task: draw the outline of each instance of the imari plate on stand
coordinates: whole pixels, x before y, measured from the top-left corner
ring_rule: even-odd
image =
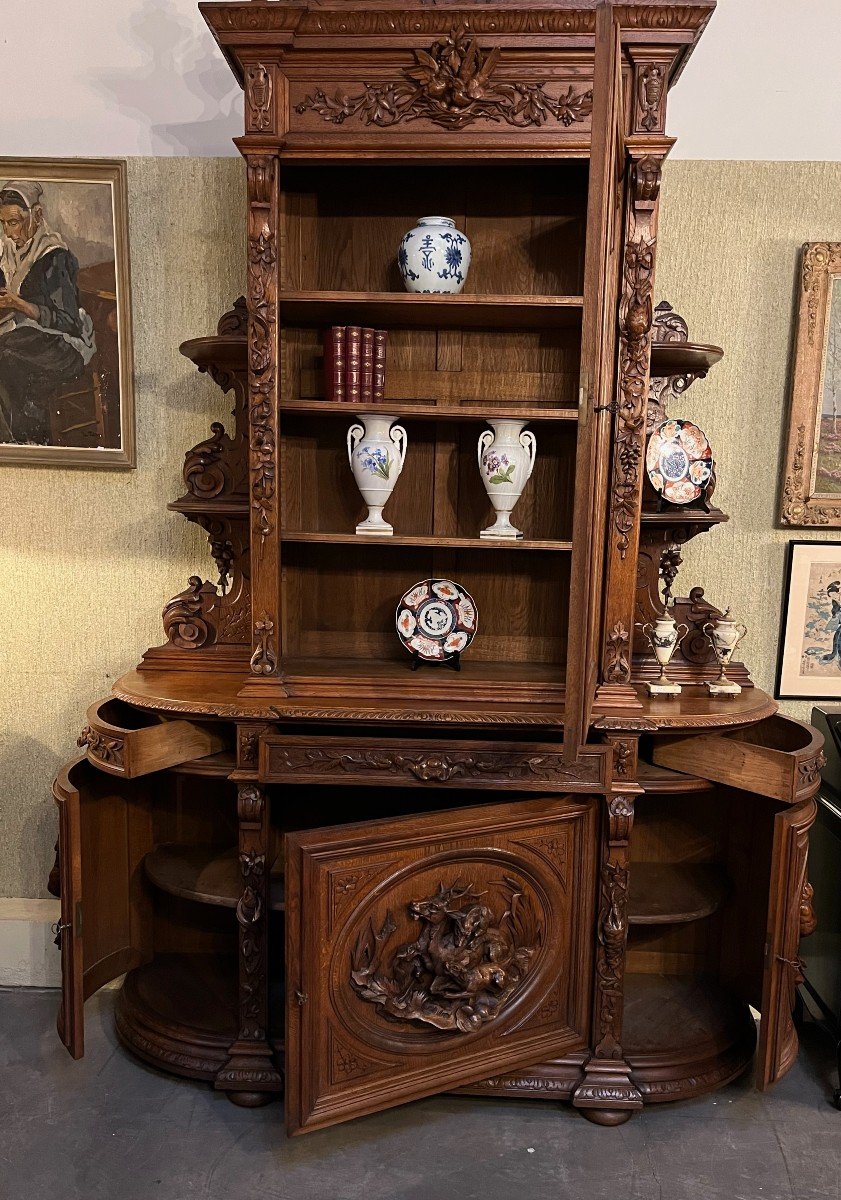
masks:
[[[448,661],[455,653],[463,653],[473,640],[477,630],[477,610],[474,600],[464,588],[448,579],[428,579],[412,586],[402,597],[397,607],[396,620],[398,635],[402,643],[410,653],[418,655],[423,661],[436,662]]]
[[[646,460],[648,477],[655,490],[668,502],[679,505],[690,503],[701,496],[711,479],[713,468],[712,450],[705,434],[693,422],[677,419],[665,420],[652,434],[648,444]]]

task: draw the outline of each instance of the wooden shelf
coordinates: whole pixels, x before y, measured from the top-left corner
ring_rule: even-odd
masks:
[[[637,777],[646,794],[667,794],[705,792],[713,790],[715,785],[711,781],[639,761]]]
[[[247,516],[249,512],[249,496],[222,498],[215,497],[205,498],[187,495],[166,505],[168,509],[186,516],[215,514],[219,516]]]
[[[695,1048],[710,1047],[720,1049],[739,1038],[746,1022],[750,1021],[748,1009],[712,978],[707,977],[627,972],[624,978],[623,1050],[633,1067],[635,1060],[653,1056],[679,1055],[684,1060],[690,1057]]]
[[[729,520],[729,516],[720,509],[714,508],[707,511],[700,509],[684,508],[680,506],[673,506],[666,510],[660,511],[642,511],[641,518],[642,524],[655,527],[660,526],[672,526],[680,524],[704,527],[711,527]]]
[[[689,923],[707,917],[719,909],[729,893],[729,881],[723,868],[715,863],[682,863],[632,862],[630,872],[630,891],[628,907],[628,919],[630,925],[645,926]]]
[[[651,365],[650,372],[652,377],[664,377],[674,375],[686,375],[703,376],[723,357],[724,351],[721,347],[685,342],[669,342],[665,343],[653,343],[651,353]]]
[[[460,420],[487,423],[489,419],[509,419],[533,421],[560,421],[575,422],[578,418],[578,410],[573,408],[555,408],[530,405],[518,405],[514,402],[500,404],[493,401],[484,406],[413,403],[389,400],[373,405],[330,402],[323,400],[287,400],[280,403],[281,412],[292,413],[310,413],[328,416],[338,416],[354,419],[367,414],[378,415],[384,414],[400,417],[420,417],[430,420]]]
[[[336,533],[301,531],[282,531],[281,538],[288,543],[325,544],[340,544],[377,547],[400,546],[439,548],[454,548],[472,550],[513,550],[569,552],[572,548],[572,541],[533,539],[489,539],[425,535],[421,536],[396,534],[389,537],[351,533]]]
[[[465,295],[425,295],[405,293],[332,291],[287,291],[280,294],[278,301],[280,323],[299,325],[363,324],[381,327],[460,328],[554,328],[578,324],[582,318],[583,296]]]
[[[146,873],[151,882],[160,889],[170,894],[201,903],[225,907],[235,907],[242,893],[242,880],[237,850],[209,846],[167,844],[158,847],[146,855],[144,862]],[[271,876],[271,897],[270,906],[273,911],[283,911],[285,905],[282,875],[273,869]]]

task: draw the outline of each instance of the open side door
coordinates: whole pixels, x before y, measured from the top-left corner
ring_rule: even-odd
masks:
[[[761,1014],[756,1069],[756,1083],[763,1091],[779,1080],[793,1066],[798,1050],[798,1039],[792,1016],[797,985],[802,979],[798,950],[802,932],[801,926],[802,908],[808,906],[807,883],[808,832],[817,815],[817,803],[812,799],[797,807],[785,810],[775,817],[761,1006]]]
[[[286,835],[286,1109],[289,1134],[302,1133],[547,1060],[587,1045],[592,954],[597,798],[529,800],[293,833]]]
[[[62,961],[62,998],[58,1021],[58,1034],[74,1059],[84,1054],[84,1001],[103,985],[148,959],[149,922],[144,911],[141,873],[143,856],[152,846],[150,816],[138,784],[111,778],[83,759],[61,769],[52,787],[59,811],[59,844],[61,915],[58,937]]]
[[[617,358],[618,300],[623,203],[624,143],[624,117],[620,28],[610,5],[603,5],[597,12],[592,128],[584,282],[584,296],[572,556],[564,747],[567,760],[574,761],[578,746],[586,740],[598,679],[599,642],[602,619],[602,586],[605,528],[608,499],[609,455]]]

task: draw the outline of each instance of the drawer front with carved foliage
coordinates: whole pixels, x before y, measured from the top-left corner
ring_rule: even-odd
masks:
[[[292,1133],[326,1125],[557,1056],[587,1045],[592,967],[589,934],[593,924],[597,800],[567,797],[532,800],[288,834],[287,839],[287,1122]]]
[[[442,786],[458,788],[509,789],[538,792],[598,791],[604,788],[609,751],[604,747],[585,748],[576,763],[565,763],[560,744],[505,743],[496,748],[480,747],[467,742],[446,742],[417,739],[306,737],[271,735],[260,739],[259,779],[269,783],[297,783],[408,786]]]

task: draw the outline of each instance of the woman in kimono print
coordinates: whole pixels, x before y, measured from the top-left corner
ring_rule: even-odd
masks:
[[[91,319],[80,306],[77,285],[78,262],[61,235],[47,226],[41,204],[43,189],[38,182],[8,181],[0,189],[0,442],[44,444],[50,442],[50,406],[59,387],[80,377],[96,350]]]

